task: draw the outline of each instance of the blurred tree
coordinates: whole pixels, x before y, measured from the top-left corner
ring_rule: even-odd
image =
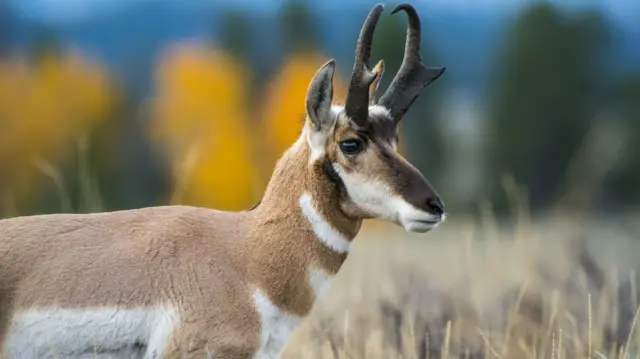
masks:
[[[443,138],[442,125],[439,121],[438,114],[442,97],[445,76],[424,89],[400,123],[400,152],[405,154],[416,167],[426,175],[436,186],[439,180],[438,174],[442,173],[444,168],[446,147]],[[399,69],[403,59],[407,22],[406,16],[403,11],[391,16],[382,16],[376,29],[372,46],[372,56],[371,67],[381,58],[385,63],[385,74],[381,81],[376,98],[380,97],[388,87]],[[423,38],[422,44],[423,62],[428,66],[440,66],[438,59],[432,46]],[[423,34],[425,33],[426,21],[422,19]]]
[[[489,181],[494,185],[492,195],[498,211],[506,209],[499,176],[506,172],[513,173],[517,182],[528,187],[531,205],[535,209],[543,207],[559,195],[564,173],[574,153],[579,147],[601,102],[598,96],[602,85],[598,67],[607,43],[607,25],[597,12],[571,17],[559,11],[555,6],[548,3],[537,3],[525,9],[509,27],[505,47],[497,66],[491,91],[489,159],[494,177]]]
[[[272,156],[269,166],[273,166],[275,159],[281,156],[284,150],[293,144],[300,134],[305,116],[305,103],[306,93],[310,82],[317,71],[328,59],[316,52],[294,54],[285,63],[265,92],[264,105],[262,112],[264,118],[266,129],[264,137],[272,150]],[[334,102],[341,102],[346,96],[346,83],[337,73],[334,77]]]
[[[11,41],[12,25],[13,16],[8,2],[3,0],[0,4],[0,58],[4,56],[9,52],[10,43]]]
[[[58,34],[52,29],[46,26],[39,26],[35,31],[34,39],[30,43],[29,47],[31,60],[37,62],[44,59],[53,58],[62,56],[63,49]]]
[[[316,72],[329,58],[318,47],[317,29],[312,14],[310,6],[307,0],[286,0],[281,11],[281,20],[286,52],[283,63],[275,73],[275,77],[265,87],[259,112],[265,130],[255,143],[260,143],[261,169],[265,182],[261,185],[266,186],[266,180],[271,173],[276,160],[281,156],[284,150],[293,144],[300,134],[305,116],[305,99],[308,86]],[[334,77],[334,101],[340,103],[345,97],[345,82],[337,73]]]
[[[640,141],[640,68],[633,72],[623,76],[618,86],[616,93],[616,105],[620,110],[627,136],[621,160],[618,166],[619,170],[614,172],[605,185],[608,194],[611,195],[614,202],[623,206],[634,206],[638,207],[640,202],[640,188],[638,184],[640,180]]]
[[[220,28],[221,26],[220,37],[220,41],[224,50],[232,56],[243,60],[249,57],[251,49],[251,43],[252,41],[250,21],[245,13],[231,6],[225,6],[222,10]]]
[[[405,41],[406,23],[403,17],[405,13],[401,12],[392,16],[381,16],[374,35],[370,66],[374,66],[380,60],[384,60],[384,73],[376,94],[376,101],[385,92],[400,67],[403,57]],[[410,110],[401,123],[400,148],[402,152],[406,152],[408,146],[410,146],[411,139],[404,138],[404,130],[408,126],[406,120],[411,117],[414,111]],[[353,47],[353,52],[355,56],[355,49],[357,33],[355,33]],[[412,158],[410,150],[409,154]],[[352,70],[350,65],[349,70]]]
[[[317,27],[310,4],[308,0],[286,0],[282,6],[280,17],[280,22],[283,26],[284,42],[285,46],[284,53],[311,52],[315,51],[318,44],[318,31]]]
[[[220,28],[220,41],[222,45],[222,49],[235,59],[235,61],[241,62],[245,68],[250,68],[252,59],[251,55],[252,45],[251,22],[246,13],[231,6],[225,6],[221,17]],[[250,104],[259,101],[259,92],[257,88],[260,83],[261,79],[256,79],[248,73],[243,77],[246,82],[245,101]],[[251,123],[257,122],[256,116],[251,115],[246,118]],[[252,108],[248,112],[254,112]]]
[[[167,150],[172,169],[176,179],[173,202],[235,210],[246,208],[257,200],[258,194],[255,185],[258,175],[251,160],[250,139],[246,121],[245,86],[246,69],[223,51],[196,45],[186,45],[168,52],[163,58],[156,75],[156,93],[153,103],[153,135]]]
[[[20,213],[30,213],[41,209],[34,207],[40,193],[39,189],[46,175],[56,182],[58,187],[63,179],[60,169],[75,149],[75,140],[88,132],[107,117],[113,104],[112,89],[108,74],[97,64],[93,63],[79,54],[68,51],[61,51],[59,47],[49,52],[44,46],[37,54],[37,61],[31,63],[18,59],[0,64],[0,115],[2,131],[0,131],[0,165],[5,171],[0,182],[0,198],[10,196]],[[67,190],[58,188],[62,193]],[[68,206],[62,210],[71,210]]]
[[[78,159],[71,169],[80,180],[84,178],[84,182],[71,183],[78,188],[77,192],[89,194],[84,196],[91,200],[80,201],[79,207],[94,211],[98,209],[107,210],[119,210],[165,204],[166,196],[172,185],[170,170],[157,154],[155,146],[150,143],[147,128],[148,113],[140,110],[141,101],[129,90],[120,85],[115,96],[117,100],[108,120],[96,126],[86,139],[86,143],[78,143],[86,147],[78,147]],[[99,195],[99,200],[94,199]]]

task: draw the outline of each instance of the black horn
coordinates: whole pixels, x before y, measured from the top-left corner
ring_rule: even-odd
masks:
[[[369,95],[370,86],[378,75],[369,69],[369,63],[371,52],[371,47],[374,31],[384,7],[382,4],[376,4],[370,12],[363,25],[358,40],[356,50],[355,60],[348,90],[345,106],[345,111],[347,115],[357,123],[361,124],[367,121],[368,117]]]
[[[424,88],[443,74],[446,67],[428,68],[422,63],[421,42],[421,25],[419,16],[413,6],[409,4],[404,3],[399,5],[393,10],[392,15],[401,10],[406,11],[408,18],[408,25],[403,62],[398,72],[386,91],[380,98],[378,103],[388,109],[393,119],[397,122],[400,120]]]

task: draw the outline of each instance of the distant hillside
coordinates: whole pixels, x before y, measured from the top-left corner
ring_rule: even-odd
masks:
[[[220,15],[221,5],[194,3],[187,5],[170,2],[140,2],[117,11],[98,16],[87,21],[51,27],[62,40],[81,48],[121,74],[132,91],[142,96],[148,91],[155,60],[164,48],[173,42],[185,39],[212,41],[218,32],[216,25]],[[510,14],[506,12],[480,13],[475,12],[457,13],[448,12],[441,8],[429,9],[421,8],[421,16],[424,21],[424,35],[428,43],[434,45],[442,63],[448,67],[447,80],[454,88],[463,88],[471,94],[480,95],[487,79],[487,72],[504,31],[504,25]],[[343,63],[341,70],[346,72],[350,71],[354,43],[362,20],[369,8],[369,4],[360,4],[342,8],[315,6],[316,21],[320,25],[329,23],[331,26],[321,26],[321,46],[328,56],[335,57]],[[251,18],[252,32],[256,41],[251,62],[260,65],[261,69],[273,69],[281,59],[277,19],[253,13]],[[612,56],[622,67],[640,62],[640,33],[620,32],[621,48]],[[42,25],[13,13],[9,21],[13,41],[25,47],[34,38]]]

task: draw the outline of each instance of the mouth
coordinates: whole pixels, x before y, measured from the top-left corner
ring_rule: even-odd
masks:
[[[435,219],[433,215],[426,218],[424,216],[420,216],[423,218],[413,218],[407,219],[401,222],[406,231],[411,232],[420,233],[424,233],[436,228],[439,225],[445,220],[445,216],[443,214]]]
[[[434,220],[413,220],[405,223],[403,228],[409,232],[424,233],[429,231],[437,227],[442,221]]]
[[[440,223],[442,221],[438,220],[414,220],[413,222],[421,223],[429,225],[436,225]]]

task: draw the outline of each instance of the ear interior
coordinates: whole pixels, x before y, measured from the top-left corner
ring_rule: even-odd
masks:
[[[380,60],[373,69],[372,71],[373,73],[377,73],[378,75],[375,79],[370,86],[369,91],[369,101],[370,105],[374,104],[375,102],[375,95],[379,86],[380,82],[381,79],[384,73],[384,64],[383,60]]]
[[[326,63],[317,71],[308,88],[306,100],[306,108],[307,116],[315,126],[316,130],[320,130],[327,126],[330,119],[330,114],[333,97],[333,78],[335,70],[335,63],[333,59]]]

